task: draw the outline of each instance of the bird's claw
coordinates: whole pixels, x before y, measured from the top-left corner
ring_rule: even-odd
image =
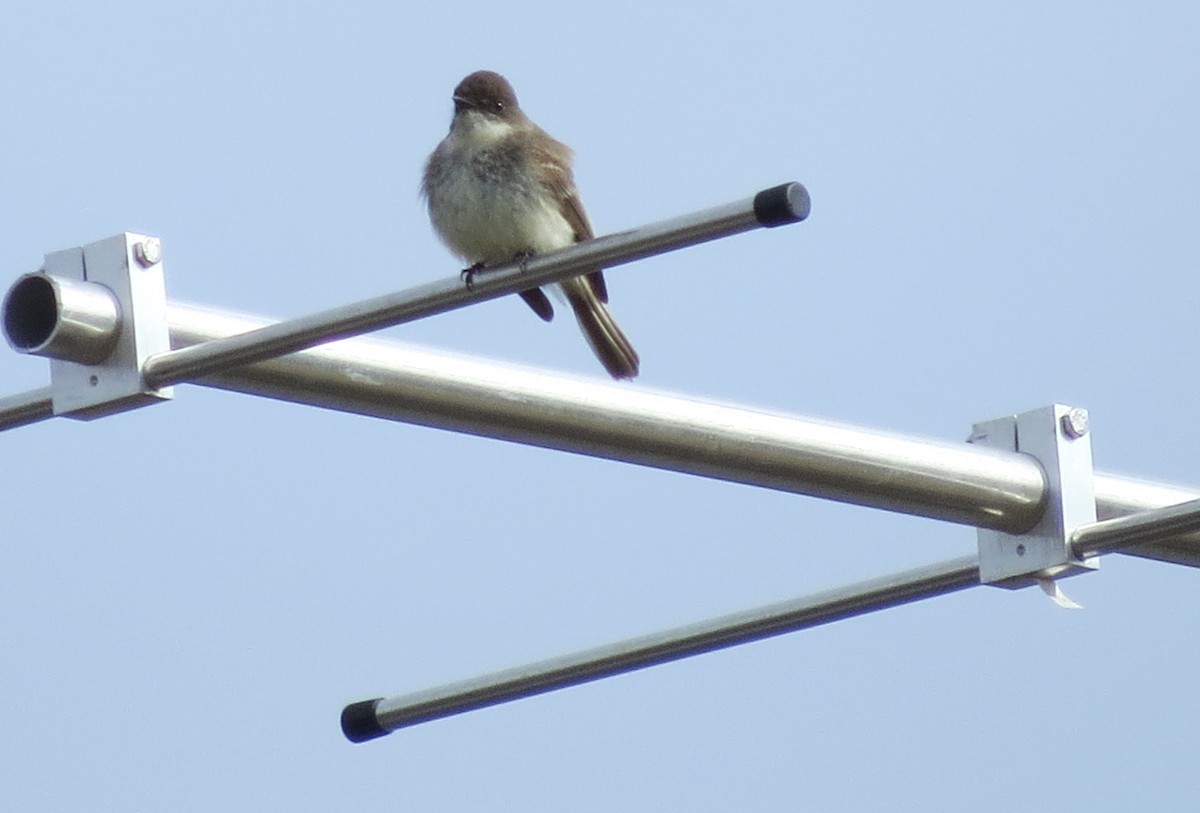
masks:
[[[485,268],[484,262],[477,262],[460,272],[460,276],[465,283],[468,290],[472,289],[475,276]],[[522,251],[514,256],[513,260],[519,263],[519,268],[523,274],[526,270],[529,259],[535,254],[531,251]]]
[[[472,289],[475,275],[484,269],[484,263],[478,262],[463,270],[459,275],[465,283],[468,290]]]

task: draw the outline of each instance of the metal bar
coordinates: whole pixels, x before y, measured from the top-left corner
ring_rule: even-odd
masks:
[[[1093,478],[1098,520],[1105,520],[1133,514],[1150,509],[1165,507],[1200,498],[1200,490],[1098,473]],[[1123,554],[1200,568],[1200,532],[1167,537],[1116,551]]]
[[[592,240],[549,254],[490,268],[476,275],[469,288],[458,275],[442,280],[257,329],[252,332],[152,356],[143,365],[143,378],[150,388],[158,388],[255,361],[281,356],[335,339],[354,336],[575,276],[598,267],[611,267],[756,228],[799,221],[808,215],[808,196],[801,184],[793,183],[766,190],[751,198]]]
[[[1176,535],[1200,531],[1200,500],[1193,500],[1164,508],[1150,509],[1127,516],[1079,526],[1072,534],[1071,543],[1074,555],[1079,559]]]
[[[34,423],[53,417],[52,390],[49,386],[0,398],[0,431]]]
[[[979,585],[979,572],[975,557],[965,557],[730,615],[403,696],[365,701],[347,706],[342,715],[343,732],[351,741],[360,742],[382,736],[396,729],[746,643]]]
[[[347,412],[429,426],[635,463],[1017,533],[1037,520],[1042,499],[1041,468],[1026,456],[971,445],[919,440],[699,402],[685,397],[650,393],[625,386],[521,370],[374,339],[353,339],[231,370],[200,380],[197,384]],[[1098,518],[1108,519],[1199,498],[1200,491],[1098,473],[1094,479]],[[173,303],[167,306],[173,347],[182,347],[259,328],[266,320]],[[1200,567],[1200,533],[1178,535],[1123,549],[1120,553]],[[0,400],[0,428],[10,428],[52,417],[48,388]]]
[[[354,339],[211,376],[199,383],[402,421],[546,447],[974,525],[1022,531],[1039,519],[1044,485],[1041,467],[1030,457],[966,444],[920,440],[709,403],[591,379],[568,378],[366,339]],[[168,315],[174,342],[192,343],[248,327],[254,323],[171,304]]]
[[[917,440],[699,402],[692,398],[646,393],[621,385],[541,374],[372,339],[353,339],[235,370],[196,382],[208,386],[391,420],[406,422],[646,465],[1018,533],[1025,522],[1036,522],[1042,499],[1040,466],[1027,456],[970,445]],[[1108,519],[1199,498],[1200,491],[1097,472],[1094,481],[1098,518]],[[185,305],[169,305],[173,346],[249,330],[262,321]],[[692,414],[709,416],[695,427],[693,442],[658,449],[655,437],[638,436],[639,429],[653,432],[658,416],[634,424],[622,404],[629,397],[653,398],[662,421],[687,421]],[[1200,534],[1187,534],[1124,549],[1119,553],[1200,567]],[[753,435],[759,417],[817,436],[830,429],[843,441],[814,449],[798,443],[772,453],[770,437]],[[737,447],[723,443],[724,432],[707,437],[704,426],[715,423],[718,430],[741,427],[749,435]],[[709,464],[726,456],[724,473]],[[860,449],[869,450],[865,461],[857,458]],[[916,471],[909,466],[913,460],[924,462]],[[790,475],[791,486],[780,481]]]

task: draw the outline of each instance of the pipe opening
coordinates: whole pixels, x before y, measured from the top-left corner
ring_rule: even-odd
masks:
[[[4,331],[9,342],[17,351],[28,353],[44,345],[51,337],[58,322],[59,304],[54,284],[42,274],[29,274],[17,281],[6,296],[3,306]]]

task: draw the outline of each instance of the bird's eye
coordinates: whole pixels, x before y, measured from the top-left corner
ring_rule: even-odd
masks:
[[[493,109],[497,112],[503,111],[505,105],[503,101],[497,100],[493,102]]]

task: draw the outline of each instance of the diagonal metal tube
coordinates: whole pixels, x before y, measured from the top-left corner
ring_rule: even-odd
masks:
[[[757,228],[778,226],[801,221],[809,215],[809,195],[801,184],[793,182],[764,190],[750,198],[580,243],[554,253],[489,269],[476,275],[470,288],[455,277],[279,323],[260,327],[244,335],[224,337],[150,357],[143,365],[142,374],[147,386],[155,389],[254,361],[277,357],[336,339],[355,336],[574,276],[599,267],[611,267]]]
[[[0,398],[0,431],[31,424],[53,417],[52,390],[49,386]]]
[[[1147,509],[1134,514],[1087,524],[1075,529],[1071,537],[1071,543],[1075,557],[1082,560],[1096,554],[1114,551],[1162,539],[1200,531],[1200,498],[1167,507]]]
[[[368,340],[350,339],[294,353],[337,336],[362,332],[566,277],[598,265],[612,265],[753,228],[794,222],[808,216],[808,197],[803,187],[795,183],[764,190],[753,198],[598,239],[529,262],[527,269],[509,265],[481,275],[472,291],[454,279],[278,324],[179,304],[166,305],[172,350],[147,358],[144,370],[157,386],[198,376],[200,384],[393,420],[410,422],[987,528],[1021,534],[1040,520],[1047,487],[1040,465],[1028,456],[963,444],[924,440],[712,403],[630,387],[561,377]],[[1096,475],[1098,513],[1103,519],[1196,497],[1189,491]],[[52,416],[48,390],[40,390],[0,399],[0,429],[23,425]],[[1200,548],[1193,535],[1154,540],[1126,552],[1200,565]]]
[[[511,701],[847,618],[979,585],[979,571],[975,557],[966,557],[697,623],[407,695],[363,701],[346,706],[342,715],[342,730],[349,740],[360,743],[408,726]]]

